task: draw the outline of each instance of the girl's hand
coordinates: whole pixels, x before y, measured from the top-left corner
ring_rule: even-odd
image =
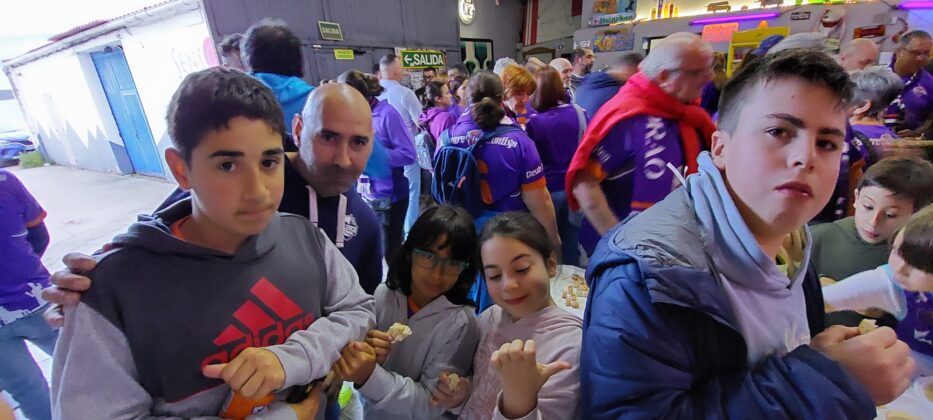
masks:
[[[392,348],[392,337],[385,332],[377,330],[370,330],[367,335],[365,342],[374,349],[377,363],[381,365],[385,362]]]
[[[332,367],[337,376],[353,383],[358,386],[364,385],[368,380],[372,374],[376,365],[375,352],[372,347],[365,343],[354,341],[347,345],[341,353],[341,359]]]
[[[534,340],[523,341],[517,340],[510,343],[506,343],[491,355],[491,363],[500,375],[502,386],[502,402],[499,408],[502,415],[508,418],[519,418],[525,416],[535,409],[539,391],[551,376],[572,367],[569,363],[562,361],[553,362],[547,365],[538,364],[536,358],[536,346]]]
[[[431,401],[433,405],[440,406],[449,410],[462,405],[470,394],[471,390],[471,383],[470,378],[464,377],[458,377],[456,387],[451,387],[451,373],[442,373],[438,382],[437,389],[433,392]]]

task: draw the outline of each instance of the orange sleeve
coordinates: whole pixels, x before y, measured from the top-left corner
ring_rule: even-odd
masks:
[[[600,182],[605,179],[608,175],[605,171],[600,163],[596,160],[590,159],[582,170],[594,177],[598,181]]]
[[[26,223],[26,228],[31,228],[37,226],[42,223],[45,219],[47,215],[47,212],[43,211],[41,214],[32,220]]]
[[[529,191],[536,190],[542,188],[546,188],[547,184],[546,183],[546,178],[542,177],[536,180],[521,186],[522,191]]]

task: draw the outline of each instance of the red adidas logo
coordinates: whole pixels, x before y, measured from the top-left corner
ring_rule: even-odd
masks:
[[[299,306],[263,276],[250,290],[252,296],[232,314],[236,322],[226,327],[212,342],[222,350],[209,356],[201,362],[201,367],[211,364],[228,363],[247,347],[264,347],[282,343],[293,333],[307,328],[314,320],[313,314],[305,314]]]

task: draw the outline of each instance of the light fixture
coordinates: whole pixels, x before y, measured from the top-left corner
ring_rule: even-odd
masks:
[[[772,19],[780,16],[780,12],[769,12],[765,13],[760,13],[740,15],[725,16],[721,16],[697,19],[690,21],[690,25],[702,25],[720,23],[741,21],[748,20],[757,20]]]
[[[933,9],[933,1],[909,1],[898,4],[898,8],[903,9]]]

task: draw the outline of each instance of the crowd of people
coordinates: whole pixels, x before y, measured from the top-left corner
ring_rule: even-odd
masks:
[[[423,69],[418,90],[405,86],[401,59],[390,53],[370,72],[350,70],[315,88],[303,79],[300,41],[282,21],[263,20],[219,44],[224,65],[189,74],[173,95],[166,118],[172,144],[164,158],[179,187],[166,201],[92,256],[68,254],[66,270],[49,275],[39,259],[49,241],[42,208],[10,172],[0,171],[5,249],[15,263],[3,269],[0,388],[10,391],[30,419],[137,418],[141,417],[574,419],[627,418],[875,418],[875,407],[898,398],[916,376],[933,373],[933,164],[919,156],[891,156],[899,137],[918,137],[933,125],[933,77],[927,71],[933,40],[926,31],[904,33],[889,67],[877,66],[879,49],[872,41],[852,40],[833,58],[808,33],[767,39],[728,76],[724,56],[694,33],[671,34],[645,54],[624,53],[603,72],[593,72],[595,55],[585,47],[550,62],[501,59],[493,71],[469,72],[464,65]],[[554,302],[550,288],[562,265],[587,269],[579,287],[588,297],[583,319]],[[24,346],[27,339],[54,353],[51,393]],[[865,319],[880,327],[863,332]]]

